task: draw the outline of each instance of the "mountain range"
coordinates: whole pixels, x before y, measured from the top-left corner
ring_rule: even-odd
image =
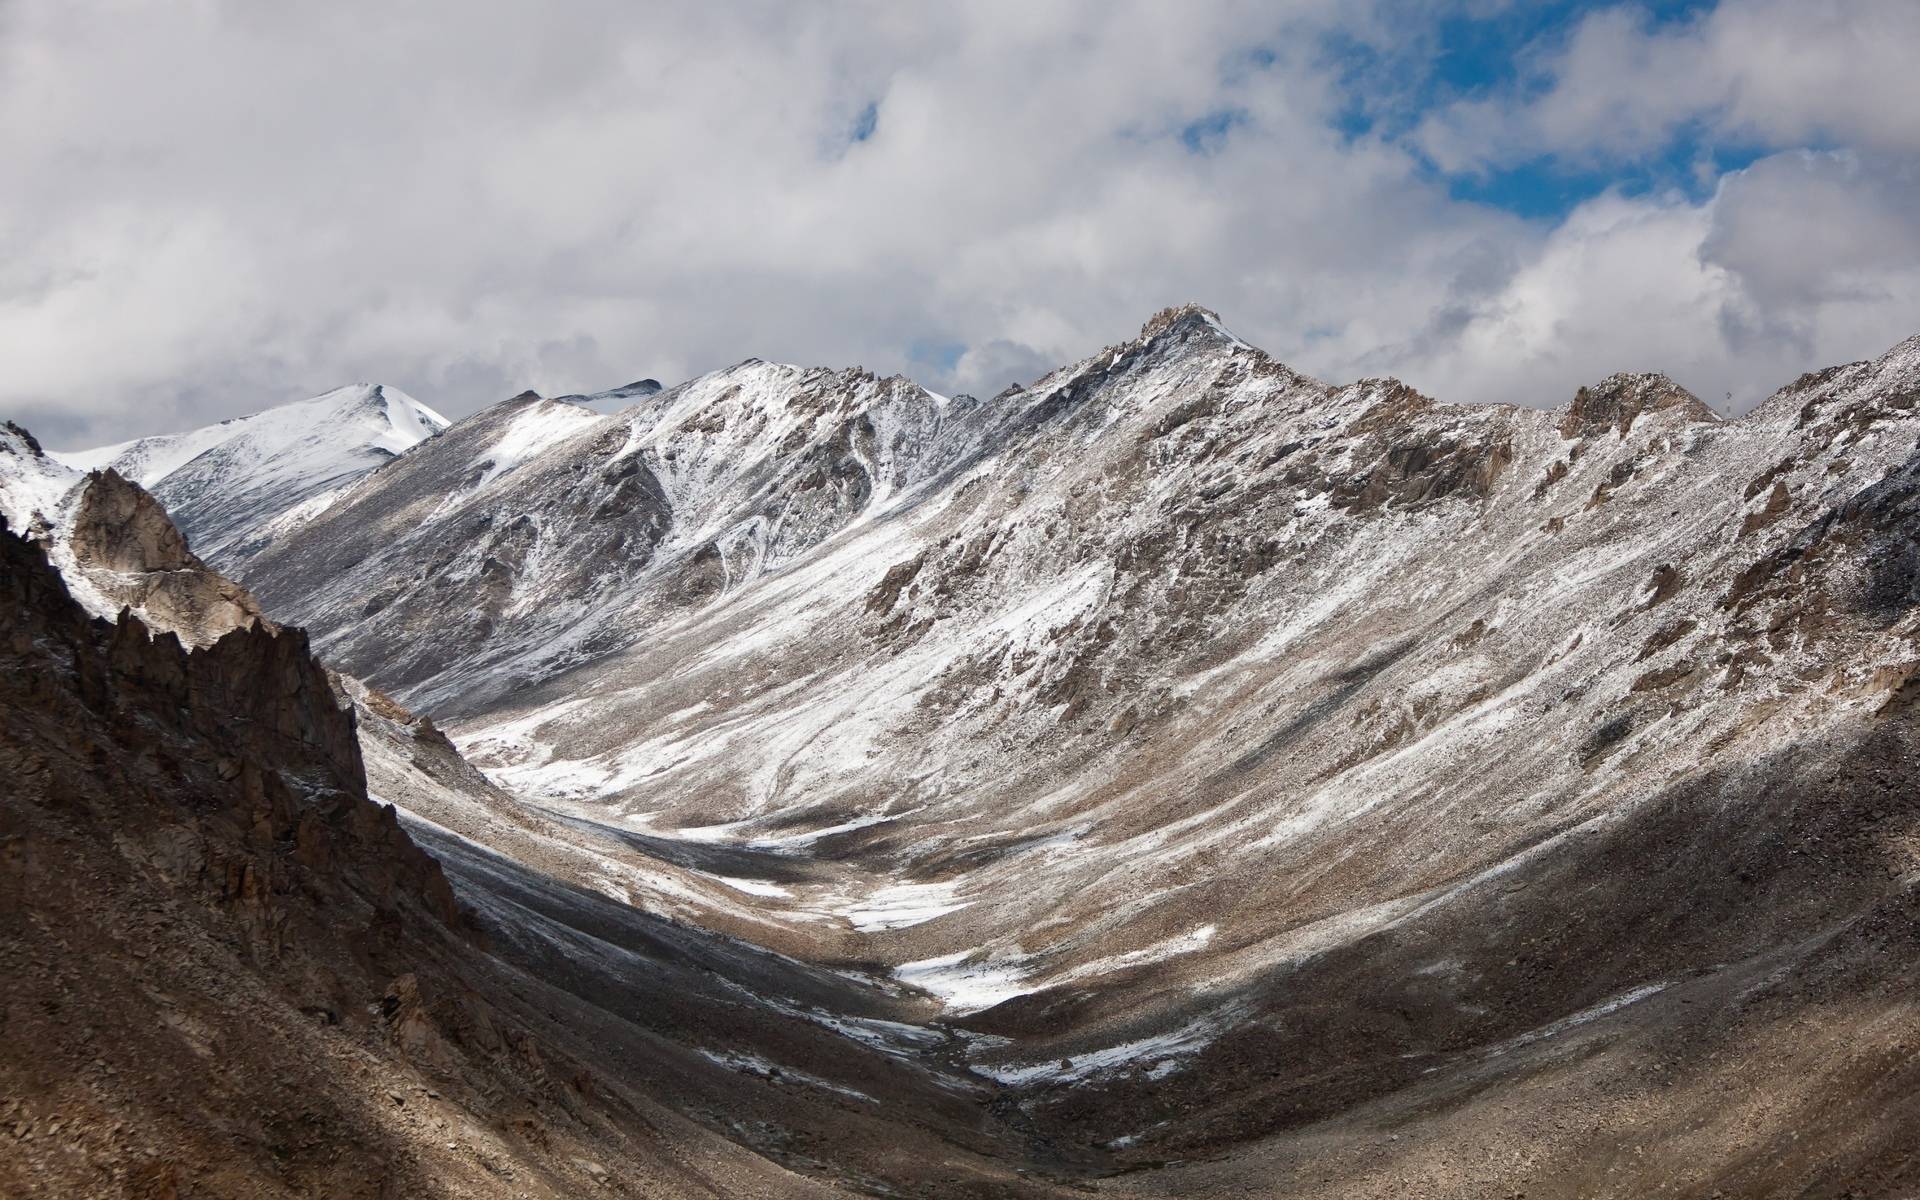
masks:
[[[1552,409],[1438,402],[1391,378],[1331,385],[1291,370],[1188,305],[1157,314],[1136,336],[989,400],[935,394],[904,378],[749,361],[681,384],[550,399],[527,392],[451,424],[394,389],[364,384],[197,432],[54,456],[16,426],[0,433],[10,627],[5,762],[29,787],[9,812],[8,886],[30,920],[5,999],[54,1058],[9,1035],[1,1129],[64,1132],[0,1163],[22,1195],[119,1169],[188,1195],[1624,1196],[1897,1195],[1916,1186],[1920,691],[1920,336],[1874,359],[1805,374],[1736,420],[1659,374],[1614,374]],[[166,1053],[203,1086],[169,1098],[136,1064]],[[49,1004],[116,1033],[101,1070]],[[295,1115],[294,1093],[327,1098],[308,1138]]]

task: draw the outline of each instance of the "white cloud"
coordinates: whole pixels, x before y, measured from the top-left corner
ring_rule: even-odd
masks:
[[[1526,398],[1528,387],[1630,366],[1665,370],[1718,403],[1729,390],[1744,409],[1804,369],[1874,354],[1920,328],[1920,122],[1920,74],[1909,66],[1920,43],[1920,7],[1907,0],[1726,0],[1692,20],[1660,26],[1632,4],[1590,13],[1564,40],[1531,49],[1515,86],[1445,106],[1426,118],[1412,140],[1442,168],[1471,172],[1509,167],[1545,156],[1570,168],[1604,171],[1656,160],[1692,143],[1703,150],[1695,183],[1714,185],[1704,201],[1660,193],[1629,199],[1611,193],[1583,206],[1559,224],[1503,290],[1462,326],[1458,341],[1408,370],[1429,375],[1441,389],[1479,384],[1506,398]],[[1713,147],[1828,147],[1775,152],[1716,180],[1706,152]]]
[[[1440,344],[1405,356],[1401,368],[1441,395],[1545,405],[1565,400],[1564,380],[1592,380],[1618,369],[1662,370],[1720,407],[1729,393],[1742,411],[1807,369],[1871,356],[1920,329],[1920,224],[1911,208],[1913,171],[1872,165],[1849,153],[1787,152],[1726,176],[1713,196],[1697,204],[1676,193],[1630,199],[1612,192],[1582,205],[1553,230],[1535,254]]]
[[[1606,163],[1637,154],[1657,154],[1682,132],[1695,131],[1717,140],[1775,146],[1842,144],[1885,153],[1920,154],[1920,74],[1911,67],[1920,42],[1920,5],[1908,0],[1726,0],[1690,21],[1659,26],[1634,3],[1604,8],[1585,16],[1565,38],[1527,51],[1521,80],[1511,90],[1456,102],[1428,116],[1416,138],[1425,153],[1447,170],[1478,170],[1549,154],[1575,163]]]
[[[1797,152],[1770,157],[1731,177],[1714,207],[1714,228],[1702,248],[1704,256],[1738,273],[1761,307],[1767,310],[1892,297],[1920,257],[1920,171],[1915,165],[1847,152]]]
[[[1705,390],[1757,363],[1777,383],[1829,355],[1858,356],[1917,328],[1902,205],[1905,122],[1838,96],[1795,106],[1796,89],[1855,80],[1858,65],[1826,52],[1773,80],[1728,75],[1727,57],[1771,28],[1820,32],[1792,6],[1741,5],[1699,26],[1660,30],[1617,17],[1587,21],[1565,59],[1538,62],[1560,116],[1527,118],[1510,96],[1455,109],[1424,131],[1422,146],[1483,128],[1580,153],[1627,153],[1696,114],[1785,139],[1853,138],[1854,157],[1760,163],[1708,200],[1603,197],[1554,227],[1453,200],[1406,145],[1333,131],[1345,94],[1322,41],[1332,31],[1375,41],[1396,64],[1417,55],[1432,27],[1400,3],[1095,3],[635,5],[598,0],[548,6],[468,3],[156,6],[95,0],[16,0],[0,9],[0,239],[0,410],[66,446],[214,419],[360,378],[382,379],[457,414],[532,386],[551,393],[686,376],[750,356],[914,372],[934,388],[991,392],[1124,336],[1157,307],[1189,298],[1216,306],[1242,335],[1327,378],[1393,371],[1439,396],[1552,403],[1606,370],[1660,366]],[[1769,253],[1766,241],[1810,213],[1856,232]],[[1884,9],[1879,41],[1915,46],[1898,10]],[[1181,130],[1211,120],[1203,153],[1190,153]],[[1601,87],[1613,63],[1638,90]],[[1865,61],[1878,73],[1894,52],[1879,44]],[[1910,83],[1875,77],[1881,99]],[[851,140],[870,104],[873,136]]]

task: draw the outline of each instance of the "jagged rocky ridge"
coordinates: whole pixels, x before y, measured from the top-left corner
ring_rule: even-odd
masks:
[[[277,617],[310,623],[324,652],[436,717],[515,797],[442,774],[438,790],[413,784],[423,837],[502,951],[603,999],[635,986],[605,955],[608,927],[573,916],[567,958],[544,958],[509,862],[811,962],[894,975],[919,1070],[987,1089],[1000,1155],[1119,1194],[1478,1195],[1642,1195],[1657,1183],[1739,1195],[1897,1190],[1911,1154],[1913,919],[1916,427],[1920,342],[1797,381],[1745,419],[1725,423],[1662,376],[1613,376],[1560,412],[1440,405],[1391,380],[1329,388],[1275,363],[1195,308],[1162,313],[1136,339],[988,402],[933,396],[907,381],[749,363],[653,396],[611,418],[528,395],[462,423],[343,491],[324,514],[232,563]],[[770,1154],[790,1148],[792,1114],[729,1136]],[[761,1061],[846,1081],[788,1044]],[[907,1184],[908,1194],[970,1193],[978,1179]],[[780,1082],[720,1050],[755,1087]]]

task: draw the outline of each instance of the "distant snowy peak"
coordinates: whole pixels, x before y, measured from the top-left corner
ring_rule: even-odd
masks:
[[[450,422],[434,410],[395,388],[360,382],[318,396],[183,433],[156,436],[92,450],[54,455],[67,466],[84,471],[109,467],[154,492],[201,553],[219,562],[296,511],[310,517],[324,508],[324,498],[445,429]]]
[[[54,452],[52,457],[81,472],[109,467],[149,489],[208,450],[243,437],[262,447],[320,438],[399,454],[447,427],[449,420],[395,387],[357,382],[316,396],[185,432],[152,436],[82,451]]]

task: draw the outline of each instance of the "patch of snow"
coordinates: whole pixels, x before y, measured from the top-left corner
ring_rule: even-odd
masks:
[[[956,899],[954,882],[893,884],[882,888],[839,910],[861,933],[900,929],[922,924],[938,917],[967,907],[972,902]]]
[[[947,1039],[943,1033],[918,1026],[878,1018],[841,1016],[818,1011],[805,1011],[798,1014],[848,1038],[893,1056],[911,1058],[943,1043]]]
[[[871,1104],[878,1103],[872,1096],[847,1086],[804,1072],[778,1065],[759,1055],[740,1051],[716,1051],[702,1048],[697,1051],[704,1057],[731,1070],[769,1080],[790,1081],[844,1095]]]
[[[530,405],[514,418],[480,459],[492,463],[476,485],[476,490],[485,487],[494,480],[563,441],[587,425],[597,423],[600,419],[597,414],[571,404],[541,401]]]
[[[1173,1031],[1090,1052],[1066,1056],[1049,1062],[1029,1065],[974,1065],[971,1070],[1003,1083],[1013,1084],[1077,1082],[1103,1073],[1147,1063],[1146,1074],[1151,1079],[1162,1079],[1183,1067],[1183,1061],[1214,1042],[1228,1024],[1221,1015],[1210,1015],[1193,1021]]]
[[[1049,985],[1056,985],[1139,966],[1159,962],[1180,955],[1193,953],[1208,947],[1217,931],[1217,927],[1210,924],[1184,934],[1141,949],[1087,962],[1049,981]]]
[[[44,457],[33,454],[24,439],[0,429],[0,510],[15,533],[25,536],[36,512],[52,524],[57,524],[63,499],[85,478],[82,473],[57,461],[57,456]]]
[[[1023,985],[1028,977],[1020,962],[985,960],[975,963],[966,961],[977,951],[963,950],[952,954],[904,963],[894,969],[893,976],[902,982],[932,994],[942,1001],[944,1012],[959,1016],[979,1012],[1035,989]]]
[[[1570,1029],[1587,1024],[1664,991],[1668,985],[1663,981],[1634,988],[1620,995],[1503,1042],[1489,1051],[1489,1056],[1497,1056],[1514,1049],[1553,1037]]]
[[[785,898],[793,896],[791,890],[769,882],[715,875],[707,876],[728,887],[747,894],[766,897]]]

